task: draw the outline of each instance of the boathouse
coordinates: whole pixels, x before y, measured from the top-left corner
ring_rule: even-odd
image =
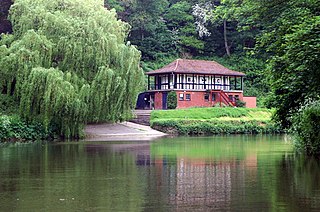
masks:
[[[246,75],[244,73],[231,70],[214,61],[179,59],[178,59],[160,69],[151,71],[147,73],[148,79],[148,87],[146,92],[140,94],[138,98],[137,105],[137,109],[167,109],[167,97],[169,92],[172,91],[176,92],[177,96],[177,108],[202,107],[207,107],[227,105],[228,106],[236,106],[237,99],[238,100],[245,102],[247,107],[256,107],[256,101],[255,97],[243,97],[243,79]]]

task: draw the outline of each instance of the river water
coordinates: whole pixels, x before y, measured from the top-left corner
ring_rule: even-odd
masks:
[[[0,146],[0,211],[258,211],[320,211],[320,164],[318,160],[295,154],[291,142],[284,136],[215,136],[213,137],[188,137],[166,138],[150,142],[85,142],[10,144]]]

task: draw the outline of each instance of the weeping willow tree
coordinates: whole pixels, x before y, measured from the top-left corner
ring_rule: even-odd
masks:
[[[117,19],[115,11],[103,8],[103,1],[91,0],[15,0],[11,8],[9,17],[13,27],[13,35],[2,35],[0,42],[0,91],[6,95],[13,95],[19,104],[21,116],[28,121],[35,120],[41,121],[46,127],[55,126],[61,136],[66,138],[79,137],[86,122],[96,122],[126,120],[131,114],[131,110],[134,106],[137,94],[143,84],[143,71],[139,68],[140,54],[136,48],[125,42],[130,28],[129,25]]]

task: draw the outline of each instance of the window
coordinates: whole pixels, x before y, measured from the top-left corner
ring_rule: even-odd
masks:
[[[207,93],[204,94],[204,99],[205,101],[209,101],[209,94]]]
[[[184,94],[183,93],[179,93],[179,100],[182,101],[184,100]]]
[[[233,97],[234,96],[230,95],[228,96],[230,101],[233,101]]]
[[[191,101],[191,94],[186,94],[186,101]]]
[[[212,93],[212,101],[216,101],[216,94],[214,93]]]

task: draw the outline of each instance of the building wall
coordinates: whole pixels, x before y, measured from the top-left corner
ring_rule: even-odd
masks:
[[[206,92],[202,91],[192,91],[194,92],[188,91],[176,91],[178,100],[177,108],[180,109],[180,108],[199,107],[211,107],[215,105],[220,103],[220,97],[218,92],[213,94],[215,94],[215,99],[213,102],[212,98],[212,94],[211,96],[210,94],[208,100],[205,99],[205,96]],[[228,96],[231,95],[234,97],[236,96],[240,99],[239,100],[243,101],[243,93],[241,92],[225,92]],[[190,94],[190,100],[186,99],[187,94]],[[180,99],[181,96],[179,95],[183,94],[183,99],[184,100]]]
[[[219,92],[215,93],[215,97],[216,97],[215,101],[212,100],[212,96],[213,95],[209,94],[209,99],[205,101],[205,96],[206,92],[204,91],[186,91],[180,90],[182,91],[176,91],[177,95],[177,107],[178,109],[194,107],[211,107],[217,104],[220,104],[220,99]],[[232,97],[236,97],[240,100],[246,102],[246,107],[249,108],[256,108],[256,97],[244,97],[242,92],[225,92],[227,96],[231,95]],[[160,92],[155,92],[154,97],[154,109],[160,110],[163,109],[162,98],[162,92],[158,91]],[[179,98],[182,93],[183,95],[183,101]],[[186,99],[188,93],[190,96],[190,100]]]
[[[249,108],[256,108],[256,97],[243,97],[243,101],[246,102],[246,107]]]

